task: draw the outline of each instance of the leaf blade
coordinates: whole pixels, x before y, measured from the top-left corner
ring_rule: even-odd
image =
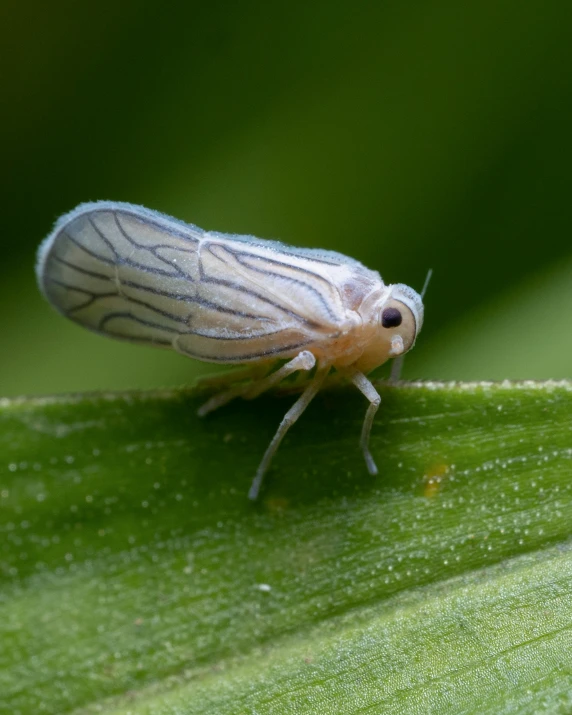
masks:
[[[283,447],[261,503],[252,507],[245,496],[253,468],[288,401],[271,398],[233,406],[205,421],[194,416],[200,398],[193,391],[5,403],[2,412],[2,449],[7,458],[0,473],[2,488],[3,570],[0,672],[5,673],[0,704],[24,711],[45,702],[46,713],[85,707],[143,688],[137,708],[144,708],[148,684],[169,690],[182,672],[194,677],[230,662],[250,675],[274,647],[278,662],[289,638],[307,648],[315,627],[335,628],[340,618],[448,584],[454,579],[511,562],[522,554],[540,554],[568,538],[572,501],[570,493],[572,386],[567,382],[512,385],[414,385],[383,389],[384,409],[374,431],[373,450],[383,475],[374,481],[366,475],[357,446],[363,401],[344,391],[326,393]],[[215,675],[210,693],[217,697],[225,678]],[[264,710],[262,701],[255,703],[260,712],[292,712],[293,701],[282,710]],[[220,712],[235,712],[232,690],[226,705]]]

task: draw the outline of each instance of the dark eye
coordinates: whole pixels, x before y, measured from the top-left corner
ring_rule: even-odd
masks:
[[[383,328],[392,328],[401,325],[402,321],[402,314],[397,308],[393,307],[388,307],[382,311],[381,321]]]

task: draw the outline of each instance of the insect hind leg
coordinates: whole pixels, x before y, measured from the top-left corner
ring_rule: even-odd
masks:
[[[250,488],[248,496],[252,500],[256,500],[265,474],[281,442],[289,429],[303,413],[322,385],[329,371],[329,367],[318,371],[298,399],[287,412],[281,422],[262,459]]]
[[[251,376],[254,380],[249,382],[233,385],[228,389],[215,395],[199,408],[198,412],[199,416],[204,416],[234,399],[240,397],[247,399],[253,399],[281,381],[293,372],[302,370],[309,371],[315,366],[316,362],[314,355],[308,351],[302,351],[290,361],[271,374],[256,380],[257,375],[261,375],[261,366],[254,366],[238,372],[237,380],[244,380]],[[267,365],[262,369],[267,370]]]
[[[253,385],[258,384],[258,378],[268,370],[268,365],[256,365],[224,373],[199,379],[196,383],[198,387],[225,387],[227,388],[211,397],[198,409],[197,414],[202,417],[240,396]]]
[[[215,374],[201,376],[197,378],[194,384],[198,388],[209,388],[209,389],[229,387],[237,382],[255,378],[265,371],[268,367],[264,366],[258,365],[249,365],[243,368],[236,368]]]

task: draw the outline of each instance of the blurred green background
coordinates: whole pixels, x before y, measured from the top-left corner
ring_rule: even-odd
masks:
[[[33,272],[35,248],[59,214],[86,200],[109,199],[141,203],[211,229],[279,238],[291,244],[337,249],[380,271],[385,280],[421,287],[428,267],[435,271],[426,301],[426,323],[418,344],[406,362],[406,377],[461,379],[572,377],[572,220],[571,216],[572,118],[572,6],[569,0],[503,0],[351,3],[328,0],[269,2],[79,2],[3,2],[0,11],[2,78],[2,258],[0,264],[0,395],[184,384],[213,368],[170,353],[104,339],[69,323],[51,310],[38,293]]]

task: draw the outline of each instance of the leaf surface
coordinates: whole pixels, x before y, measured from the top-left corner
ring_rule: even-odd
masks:
[[[357,445],[365,403],[351,389],[322,393],[283,442],[258,504],[245,498],[255,468],[291,398],[273,396],[232,404],[201,421],[195,411],[204,398],[197,390],[2,401],[0,412],[0,712],[13,713],[318,713],[504,713],[567,712],[572,704],[572,552],[568,541],[572,519],[572,384],[560,383],[479,384],[413,383],[381,388],[383,404],[373,432],[372,447],[381,475],[368,476]]]

